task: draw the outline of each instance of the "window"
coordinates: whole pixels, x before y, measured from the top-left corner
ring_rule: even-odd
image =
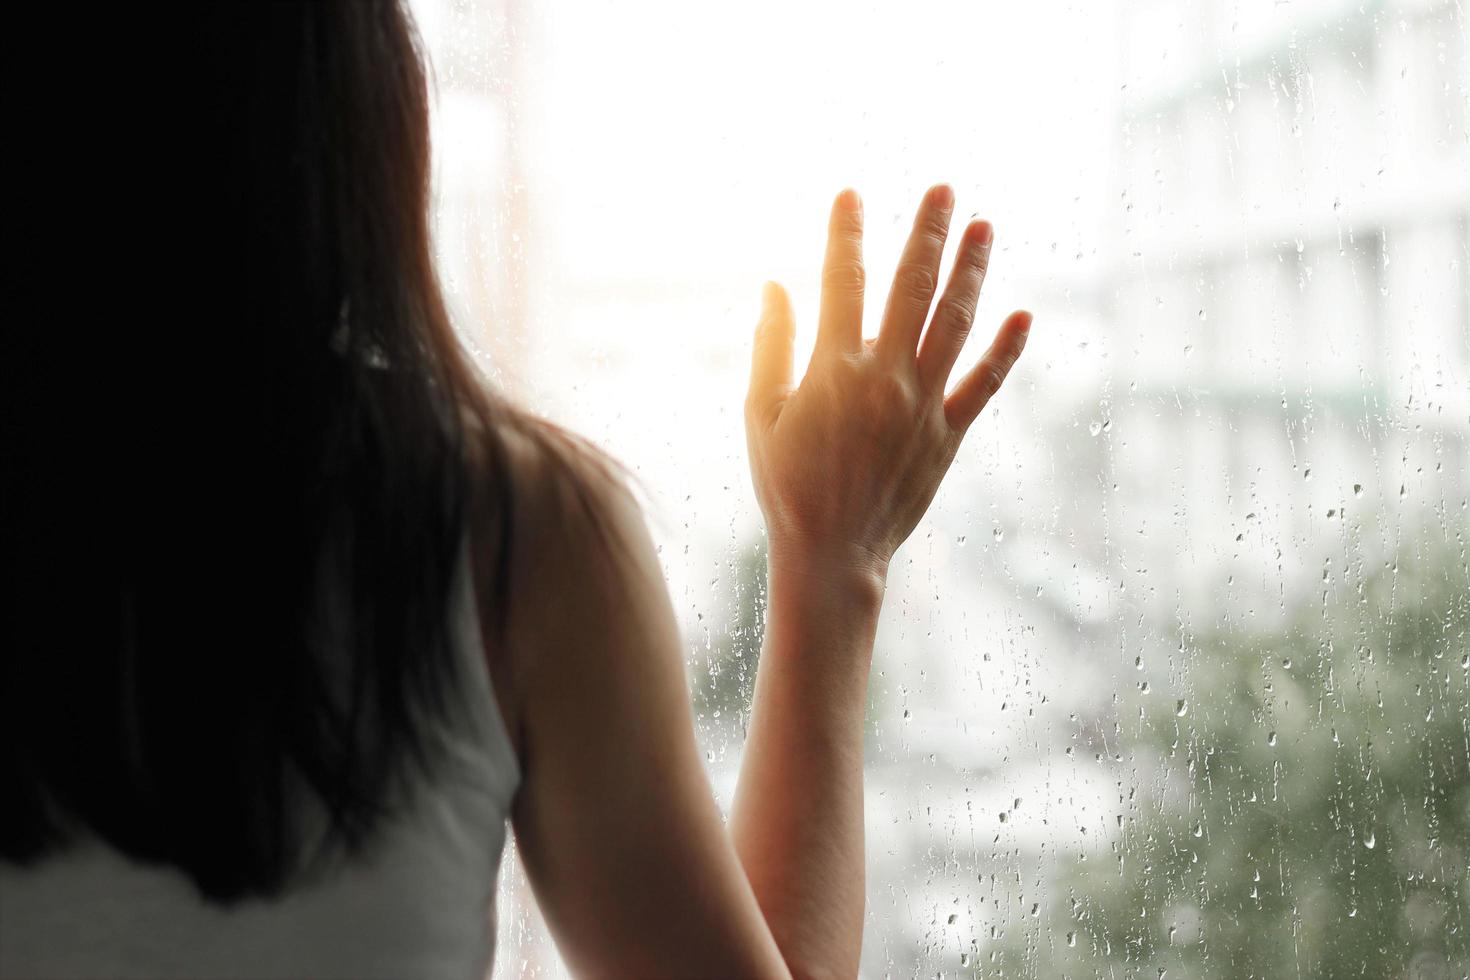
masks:
[[[465,334],[505,388],[612,449],[657,491],[649,512],[685,631],[691,686],[712,782],[726,803],[733,787],[760,628],[761,532],[745,466],[740,409],[761,279],[784,281],[797,301],[801,342],[812,343],[826,206],[846,183],[865,195],[873,325],[918,197],[938,179],[955,185],[959,214],[991,217],[999,237],[978,329],[1019,305],[1037,313],[1030,350],[972,434],[932,510],[896,560],[876,652],[868,735],[868,905],[865,977],[1460,977],[1470,971],[1470,107],[1470,30],[1463,5],[1443,0],[833,4],[414,0],[435,70],[436,229],[447,292]],[[522,878],[511,864],[503,882],[499,974],[561,975]]]

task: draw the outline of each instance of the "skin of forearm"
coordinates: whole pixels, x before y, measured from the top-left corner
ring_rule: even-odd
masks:
[[[730,822],[735,847],[775,939],[795,976],[856,976],[864,910],[863,729],[869,670],[887,566],[814,558],[791,560],[774,547],[768,566],[768,618],[754,692],[751,722]]]

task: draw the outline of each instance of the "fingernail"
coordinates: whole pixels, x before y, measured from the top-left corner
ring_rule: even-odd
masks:
[[[940,184],[935,186],[931,192],[931,202],[935,207],[946,210],[952,208],[954,201],[954,194],[952,188],[946,184]]]
[[[839,202],[842,207],[847,210],[856,213],[861,212],[861,200],[857,192],[851,188],[847,188],[840,193],[839,198]]]
[[[777,288],[775,283],[771,281],[765,281],[762,286],[762,302],[763,306],[768,306],[773,305],[776,299],[777,292]]]
[[[987,221],[982,221],[977,224],[975,234],[975,239],[976,243],[983,246],[991,244],[993,240],[994,230],[992,225]]]

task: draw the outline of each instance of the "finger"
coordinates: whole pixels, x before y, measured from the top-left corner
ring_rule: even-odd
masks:
[[[960,382],[945,401],[946,417],[953,430],[961,433],[966,430],[1000,387],[1024,348],[1033,318],[1029,312],[1018,311],[1011,314],[1002,325],[986,354]]]
[[[763,287],[761,315],[755,333],[750,384],[746,403],[747,413],[751,420],[768,423],[790,392],[793,363],[794,313],[789,295],[778,283],[766,282]]]
[[[929,190],[918,210],[912,230],[899,264],[885,308],[877,346],[881,355],[912,361],[936,289],[939,269],[953,205],[953,191],[948,185],[939,184]]]
[[[918,357],[921,381],[931,390],[943,390],[973,323],[980,293],[988,266],[993,238],[993,228],[988,222],[976,221],[966,228],[946,287],[936,307],[934,316],[924,337]]]
[[[849,188],[840,193],[832,208],[823,272],[817,352],[852,352],[860,348],[865,275],[862,260],[862,212],[861,201],[856,191]]]

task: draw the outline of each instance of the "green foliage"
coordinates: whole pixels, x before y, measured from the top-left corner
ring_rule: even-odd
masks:
[[[704,740],[724,745],[740,737],[753,693],[754,682],[764,630],[765,609],[766,550],[763,538],[736,550],[728,562],[724,585],[724,617],[709,635],[707,656],[697,661],[692,683],[693,704]]]
[[[1232,978],[1462,978],[1470,967],[1470,680],[1470,573],[1464,555],[1439,551],[1334,583],[1325,580],[1318,599],[1295,611],[1290,628],[1267,636],[1225,629],[1199,639],[1189,657],[1193,696],[1184,705],[1140,695],[1118,698],[1124,800],[1122,830],[1107,860],[1077,863],[1063,884],[1050,936],[996,957],[1006,974],[1047,977]],[[1058,939],[1074,933],[1075,946]]]

